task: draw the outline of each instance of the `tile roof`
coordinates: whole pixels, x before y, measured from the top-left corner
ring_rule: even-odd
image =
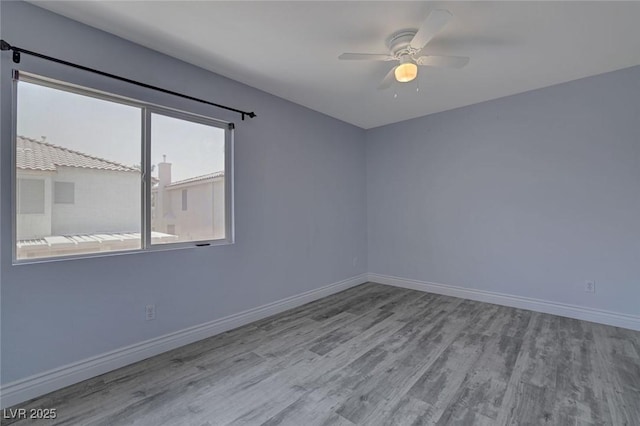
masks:
[[[220,171],[212,173],[189,178],[183,180],[172,182],[165,187],[168,188],[175,186],[203,181],[219,177],[224,177],[224,171]]]
[[[55,171],[58,166],[62,166],[105,170],[139,172],[138,169],[115,162],[89,155],[45,142],[21,136],[17,136],[17,141],[16,164],[18,169],[31,170]]]

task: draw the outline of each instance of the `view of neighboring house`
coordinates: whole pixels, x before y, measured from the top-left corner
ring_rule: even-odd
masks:
[[[17,259],[53,255],[62,255],[139,248],[141,244],[140,189],[140,171],[136,168],[86,154],[39,140],[18,136],[16,158],[16,213]],[[152,232],[152,243],[173,242],[177,240],[177,236],[159,232]]]
[[[220,239],[225,238],[224,171],[222,171],[176,181],[172,181],[171,163],[166,162],[166,156],[158,166],[158,180],[152,191],[152,230],[179,236],[178,240],[188,241]]]
[[[140,171],[131,167],[85,154],[48,143],[18,136],[17,149],[17,171],[18,239],[41,238],[45,236],[78,233],[140,231]]]

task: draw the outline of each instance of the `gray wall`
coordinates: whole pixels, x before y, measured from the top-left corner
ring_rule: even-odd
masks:
[[[16,45],[178,91],[258,112],[258,118],[242,122],[239,118],[211,108],[99,78],[24,56],[21,67],[65,79],[70,78],[114,92],[235,121],[236,241],[234,245],[15,266],[11,266],[10,173],[10,96],[10,70],[14,65],[6,52],[1,55],[0,212],[2,384],[65,364],[271,302],[366,272],[365,149],[363,130],[59,16],[24,2],[1,2],[1,37]],[[144,305],[157,303],[157,320],[144,322]]]
[[[600,308],[627,314],[640,314],[640,67],[636,67],[373,129],[367,133],[368,272]],[[596,294],[583,292],[584,280],[596,280]]]

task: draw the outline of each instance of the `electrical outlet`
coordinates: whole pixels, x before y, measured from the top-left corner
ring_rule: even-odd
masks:
[[[155,304],[148,304],[150,305],[146,305],[145,309],[146,321],[153,320],[156,318],[156,313]]]
[[[595,293],[595,281],[589,280],[587,281],[585,281],[584,291],[587,292],[591,293]]]

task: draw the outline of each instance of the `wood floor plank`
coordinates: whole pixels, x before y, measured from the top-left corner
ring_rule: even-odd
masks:
[[[620,334],[627,335],[628,340],[636,340],[638,336],[617,328],[593,324],[595,339],[596,352],[600,362],[600,375],[606,383],[604,390],[611,419],[614,424],[628,426],[640,424],[640,391],[636,390],[640,387],[640,363],[632,357],[627,357],[625,353],[621,354],[616,350],[617,345],[615,341],[620,338]]]
[[[434,423],[441,417],[448,405],[472,372],[471,368],[482,354],[489,349],[488,345],[496,345],[496,339],[491,336],[491,330],[496,330],[502,327],[508,318],[504,315],[500,316],[500,308],[491,305],[483,315],[483,320],[477,321],[466,327],[435,361],[419,378],[408,391],[408,395],[414,398],[419,399],[427,403],[427,409],[423,415],[423,419]]]
[[[210,425],[290,425],[294,426],[413,425],[640,425],[640,332],[511,308],[368,283],[199,342],[160,355],[83,382],[19,405],[19,408],[57,408],[58,418],[37,425]],[[0,424],[26,425],[28,420],[2,418]]]
[[[556,382],[556,398],[553,414],[555,421],[588,424],[605,424],[611,421],[608,408],[604,402],[606,400],[604,394],[595,394],[594,389],[599,390],[596,373],[594,367],[596,363],[593,357],[597,356],[594,350],[595,344],[592,325],[586,322],[567,318],[559,318],[558,323],[556,347],[559,347]]]
[[[424,372],[408,391],[408,395],[421,400],[428,404],[420,418],[425,424],[433,424],[444,416],[445,424],[459,417],[478,423],[490,419],[495,423],[495,402],[500,400],[502,390],[506,387],[503,383],[510,374],[509,368],[518,350],[516,338],[501,333],[513,318],[513,312],[494,305],[488,305],[483,315],[463,330],[432,365]],[[467,395],[471,387],[479,394],[474,398],[484,403],[490,402],[490,409],[479,404],[475,406],[469,403]],[[460,406],[451,405],[452,402],[464,401],[467,412],[460,414]]]
[[[355,362],[361,369],[357,377],[369,377],[366,381],[359,381],[357,390],[336,412],[355,423],[367,424],[384,415],[378,411],[388,412],[395,401],[389,403],[386,389],[396,389],[399,396],[411,384],[419,372],[437,358],[460,332],[480,311],[479,306],[468,302],[456,303],[452,300],[451,311],[445,309],[432,311],[432,316],[427,316],[427,321],[421,320],[409,324],[397,333],[397,339],[389,339]]]
[[[319,355],[324,355],[346,342],[356,337],[367,330],[391,316],[393,312],[381,310],[374,310],[369,314],[363,315],[357,320],[351,322],[347,325],[334,330],[310,342],[309,350]]]
[[[319,313],[325,313],[329,310],[333,309],[337,304],[343,308],[337,310],[336,313],[342,312],[344,308],[350,305],[353,299],[364,297],[368,293],[382,290],[381,285],[375,285],[371,286],[367,284],[353,287],[342,292],[331,295],[317,301],[311,302],[296,308],[283,312],[253,323],[252,325],[259,328],[267,330],[275,328],[284,323],[286,324],[301,318],[310,318],[315,316]]]

